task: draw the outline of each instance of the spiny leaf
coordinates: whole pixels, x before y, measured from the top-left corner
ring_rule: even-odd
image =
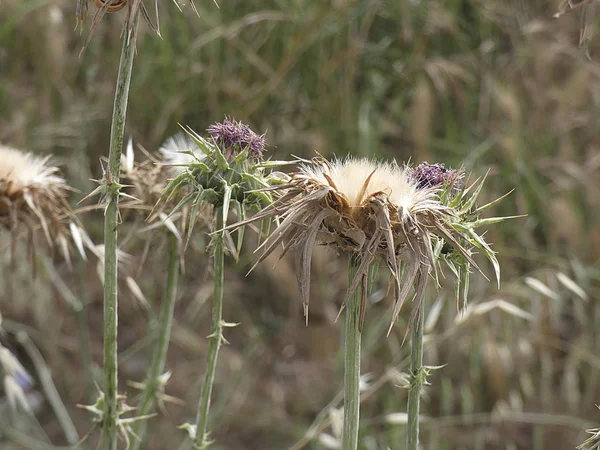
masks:
[[[214,155],[216,164],[219,169],[223,171],[227,171],[230,167],[229,164],[226,159],[221,150],[218,146],[214,145]]]
[[[464,267],[461,267],[461,273],[462,277],[459,278],[460,282],[459,285],[462,285],[461,296],[462,300],[459,310],[462,311],[466,310],[468,299],[468,294],[470,282],[470,265],[468,261],[465,261]]]
[[[239,153],[235,156],[234,161],[237,164],[241,164],[247,160],[248,158],[248,147],[246,147]]]
[[[475,209],[474,214],[478,214],[482,212],[495,205],[508,196],[513,192],[514,192],[514,189],[511,189],[510,191],[498,198],[490,202]],[[519,216],[514,216],[517,217]]]
[[[194,197],[197,194],[194,192],[190,192],[183,197],[173,209],[169,212],[168,217],[170,217],[178,211],[185,205],[191,201]]]
[[[180,124],[180,126],[197,145],[198,147],[205,155],[210,157],[214,153],[215,147],[213,146],[201,136],[188,126],[184,126]]]
[[[197,214],[199,209],[202,204],[202,198],[205,191],[201,189],[197,194],[193,201],[192,206],[190,213],[187,232],[185,245],[184,248],[187,248],[192,235],[192,232],[194,228],[196,221]]]
[[[481,219],[471,222],[471,227],[476,228],[482,226],[498,223],[506,220],[526,217],[526,215],[519,215],[515,216],[512,216],[496,217]]]
[[[463,215],[469,213],[469,212],[475,203],[479,195],[487,177],[489,173],[489,170],[486,174],[476,187],[473,193],[470,197],[462,206],[459,212],[459,215]]]
[[[238,221],[245,221],[246,217],[244,202],[237,202],[237,200],[234,204],[238,218]],[[245,227],[240,227],[237,231],[237,239],[236,250],[238,254],[240,253],[242,248],[245,229]]]
[[[163,201],[166,203],[170,201],[177,193],[181,187],[185,184],[189,182],[189,174],[183,172],[178,174],[175,178],[171,180],[163,190],[161,197],[168,193],[167,198]]]
[[[223,226],[227,226],[227,220],[230,207],[232,190],[232,186],[226,183],[224,183],[223,205],[222,208],[222,220]]]

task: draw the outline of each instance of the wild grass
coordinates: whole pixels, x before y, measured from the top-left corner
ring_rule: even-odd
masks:
[[[152,151],[183,122],[199,129],[229,113],[267,134],[273,157],[356,154],[445,162],[482,176],[490,168],[482,203],[516,188],[513,194],[495,207],[494,215],[528,214],[528,218],[491,229],[486,237],[498,252],[504,276],[501,290],[473,277],[468,312],[457,317],[452,287],[429,292],[424,349],[426,364],[447,366],[433,373],[422,400],[422,438],[425,449],[525,448],[550,450],[574,447],[585,440],[584,428],[596,428],[600,417],[594,405],[600,401],[596,292],[600,281],[598,114],[598,41],[589,42],[590,61],[578,47],[580,19],[577,9],[554,20],[561,2],[473,1],[396,2],[343,0],[336,2],[237,1],[213,3],[196,1],[200,17],[181,14],[172,7],[161,9],[162,41],[141,23],[126,133]],[[291,260],[269,261],[245,278],[253,260],[250,252],[243,252],[239,264],[226,270],[223,305],[228,320],[243,323],[228,334],[229,345],[221,348],[211,411],[213,449],[322,448],[339,437],[340,388],[342,384],[341,327],[332,323],[339,305],[329,301],[313,303],[310,327],[305,328]],[[89,192],[106,150],[122,24],[118,16],[108,16],[81,59],[77,56],[85,37],[75,33],[72,3],[55,0],[32,2],[5,0],[0,11],[0,143],[61,157],[70,182],[83,192]],[[85,306],[86,317],[74,316],[46,273],[32,280],[27,265],[0,271],[0,307],[5,332],[0,338],[20,349],[15,334],[24,328],[40,350],[80,436],[89,429],[89,420],[73,405],[92,401],[91,381],[100,381],[101,286],[93,260],[81,266],[81,282],[59,262],[55,270]],[[360,449],[395,448],[405,435],[406,390],[399,387],[408,368],[409,345],[400,346],[410,311],[404,311],[390,338],[385,339],[391,302],[384,279],[373,287],[363,334],[361,370],[374,376],[362,389]],[[171,448],[185,439],[174,425],[193,420],[210,325],[211,269],[204,258],[190,251],[182,277],[166,369],[174,371],[166,392],[185,401],[183,406],[167,405],[168,412],[150,420],[151,449]],[[147,327],[157,316],[164,286],[166,244],[160,241],[135,276],[152,306],[147,312],[125,289],[120,300],[120,380],[143,381],[152,352]],[[3,398],[0,402],[0,443],[7,449],[66,444],[55,415],[37,385],[30,394],[40,426],[19,418],[8,426]],[[325,299],[344,296],[347,266],[326,252],[315,253],[312,291]],[[122,249],[140,260],[143,241],[124,222]],[[81,216],[95,243],[102,236],[100,215]],[[88,351],[81,343],[77,320],[83,320],[90,337]],[[247,249],[255,248],[253,232],[247,231]],[[205,243],[200,235],[189,244],[200,249]],[[0,248],[6,248],[10,235],[2,231]],[[136,403],[136,390],[130,389],[128,403]],[[559,279],[565,274],[579,289]],[[86,352],[92,365],[82,364]],[[8,279],[17,291],[9,294]],[[33,367],[23,352],[23,364]],[[539,280],[547,290],[527,278]]]

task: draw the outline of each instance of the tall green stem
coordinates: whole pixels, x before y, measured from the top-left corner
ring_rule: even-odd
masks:
[[[361,338],[360,324],[361,310],[361,299],[362,287],[358,287],[351,297],[346,307],[345,334],[345,365],[344,388],[344,418],[343,441],[343,450],[356,450],[358,446],[359,413],[360,407],[360,393],[359,389],[360,371],[360,360]],[[349,267],[349,284],[353,281],[360,262],[356,255],[350,258]]]
[[[424,374],[423,367],[423,338],[424,316],[424,305],[421,304],[414,322],[414,326],[411,332],[411,354],[410,381],[408,401],[408,418],[407,441],[407,450],[418,450],[419,444],[419,423],[420,395],[423,383]]]
[[[124,34],[120,59],[112,119],[108,168],[105,176],[107,203],[105,213],[104,240],[105,255],[104,264],[105,268],[104,277],[104,388],[105,400],[103,430],[103,449],[108,450],[117,450],[117,423],[118,419],[117,402],[118,376],[117,355],[118,296],[117,279],[118,281],[117,236],[120,164],[122,150],[124,129],[135,48],[135,39],[137,30],[138,14],[128,19],[133,22],[133,32]],[[129,29],[129,22],[125,27]]]
[[[158,325],[158,331],[157,342],[153,349],[154,353],[153,358],[146,377],[145,386],[140,403],[137,409],[137,415],[142,416],[151,413],[154,405],[154,401],[160,387],[159,382],[159,378],[164,370],[171,332],[176,297],[179,272],[179,264],[178,241],[174,235],[169,235],[169,259],[167,281],[164,298],[162,302]],[[133,441],[132,450],[138,450],[146,432],[147,424],[147,420],[141,420],[134,431],[139,438]]]
[[[194,444],[195,449],[203,449],[207,447],[209,443],[207,436],[207,428],[209,411],[219,349],[221,344],[223,323],[222,318],[224,274],[224,234],[221,232],[214,235],[212,242],[214,253],[214,285],[212,315],[210,342],[207,357],[207,364],[204,381],[202,386],[198,408],[197,417],[196,434]],[[221,230],[224,224],[223,217],[223,209],[219,207],[216,211],[216,229]]]

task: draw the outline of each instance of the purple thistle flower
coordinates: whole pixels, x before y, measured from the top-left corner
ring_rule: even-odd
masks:
[[[247,125],[226,117],[222,123],[217,122],[210,126],[207,130],[214,140],[221,148],[227,156],[244,151],[247,147],[250,158],[261,159],[262,155],[265,150],[265,141],[264,136],[258,135]]]
[[[457,170],[447,169],[442,163],[434,164],[423,162],[417,166],[411,175],[411,178],[416,181],[418,187],[423,188],[441,187],[446,186],[451,186],[451,192],[455,194],[464,187],[464,183],[463,179],[464,173],[464,169]]]

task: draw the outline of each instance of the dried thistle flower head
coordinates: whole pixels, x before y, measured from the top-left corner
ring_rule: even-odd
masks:
[[[68,247],[66,237],[67,232],[64,222],[65,218],[73,218],[73,213],[67,201],[68,193],[71,189],[66,182],[58,173],[58,168],[50,163],[50,156],[41,157],[12,148],[0,145],[0,224],[13,232],[13,244],[16,238],[14,234],[22,225],[28,230],[30,240],[30,250],[33,251],[32,239],[35,231],[41,227],[49,245],[53,248],[58,246],[67,261],[69,261]]]
[[[151,2],[151,7],[147,8],[145,0],[92,0],[96,7],[88,35],[85,41],[82,52],[89,43],[101,21],[106,13],[116,13],[122,10],[127,13],[125,24],[126,31],[125,35],[127,39],[131,38],[133,32],[135,20],[131,20],[140,13],[150,28],[159,36],[161,36],[159,18],[159,3],[155,0]],[[88,13],[88,4],[91,0],[76,0],[76,16],[77,22],[76,26],[81,26],[83,29],[83,24]],[[199,13],[195,5],[193,0],[190,0],[189,5],[198,17]],[[182,9],[177,0],[172,1],[181,13]],[[154,16],[154,21],[150,18]],[[152,16],[149,12],[152,11]]]
[[[312,248],[317,242],[359,257],[360,263],[355,277],[348,288],[342,308],[360,283],[365,282],[369,268],[377,258],[383,259],[392,277],[395,295],[392,325],[413,287],[415,288],[415,306],[411,319],[415,317],[421,302],[429,273],[433,270],[437,281],[437,265],[444,242],[454,249],[452,258],[447,257],[457,274],[461,268],[472,266],[478,269],[471,256],[471,245],[481,246],[488,257],[495,260],[494,254],[480,236],[474,234],[473,229],[478,224],[463,212],[464,207],[469,210],[474,202],[463,190],[452,205],[441,202],[441,188],[420,186],[411,168],[399,166],[395,163],[381,163],[373,160],[351,158],[330,162],[318,157],[310,161],[303,161],[288,182],[270,187],[280,197],[250,219],[231,226],[231,228],[255,221],[278,216],[282,222],[261,246],[263,252],[256,264],[262,261],[283,242],[285,250],[295,249],[297,276],[306,316],[308,312]],[[406,264],[405,281],[401,283],[400,264]]]
[[[196,158],[200,158],[204,156],[198,149],[196,144],[184,132],[167,139],[159,149],[158,154],[151,154],[142,149],[148,159],[141,162],[136,161],[132,141],[128,143],[126,151],[122,156],[121,173],[121,180],[131,189],[127,195],[131,201],[121,205],[124,207],[143,211],[145,219],[151,210],[161,221],[144,228],[140,231],[149,231],[162,225],[173,234],[180,242],[183,250],[183,241],[182,237],[185,233],[186,227],[191,226],[198,221],[209,222],[212,215],[211,207],[205,205],[192,211],[188,206],[182,206],[177,213],[167,216],[165,210],[172,209],[189,193],[187,189],[183,188],[167,202],[163,202],[160,208],[155,208],[161,199],[161,195],[170,181],[184,170],[186,166]],[[151,241],[147,240],[148,247]],[[195,216],[190,216],[193,211]]]
[[[265,142],[264,135],[258,135],[247,125],[227,117],[222,123],[216,123],[210,126],[207,130],[216,144],[220,147],[228,160],[233,156],[247,149],[249,156],[255,159],[261,159],[265,150]]]

